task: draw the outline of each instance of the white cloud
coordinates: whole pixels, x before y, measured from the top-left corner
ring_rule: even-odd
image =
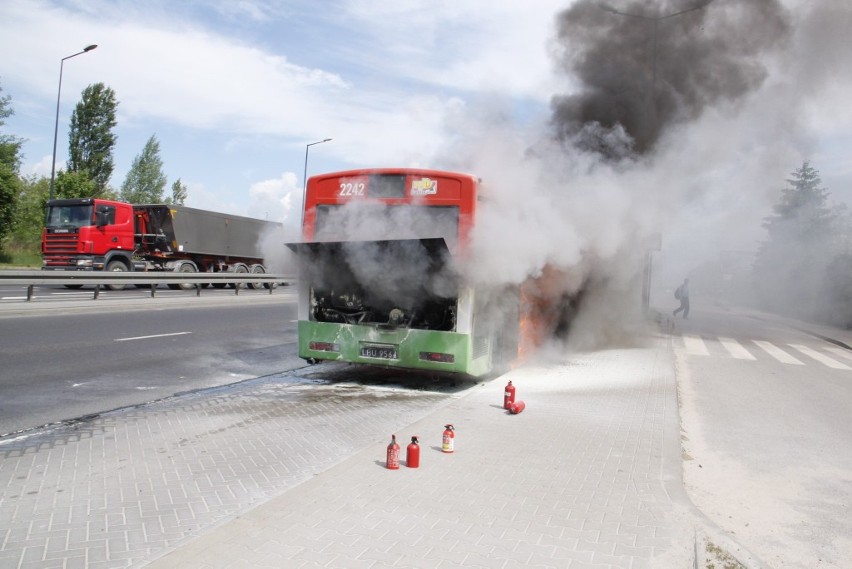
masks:
[[[256,22],[266,22],[273,18],[275,10],[272,3],[253,0],[230,0],[222,2],[217,2],[210,4],[214,9],[220,12],[227,17],[238,19],[244,17]]]
[[[547,49],[549,39],[553,34],[555,14],[569,4],[570,0],[539,0],[535,3],[511,2],[496,3],[486,0],[475,0],[464,2],[416,0],[400,3],[377,3],[370,0],[354,0],[348,3],[347,12],[371,38],[380,38],[385,47],[381,52],[372,54],[371,64],[385,67],[387,71],[431,84],[474,92],[489,91],[508,96],[547,101],[560,80],[553,76]]]
[[[97,41],[100,48],[84,56],[90,61],[74,60],[74,74],[66,73],[64,89],[74,93],[91,79],[93,68],[118,93],[120,112],[133,120],[159,119],[195,128],[283,134],[305,132],[312,117],[320,113],[339,92],[346,90],[346,82],[336,75],[291,64],[284,56],[272,54],[213,33],[191,28],[176,30],[128,20],[104,21],[75,12],[36,11],[18,15],[25,23],[2,30],[7,42],[23,47],[23,53],[43,41],[31,37],[31,29],[40,29],[44,37],[53,37],[53,45],[74,45]],[[55,82],[54,70],[36,69],[27,80],[22,69],[36,59],[53,60],[41,47],[38,55],[31,54],[10,69],[30,88],[37,89]]]
[[[20,55],[9,60],[5,74],[13,77],[21,97],[29,99],[31,93],[42,97],[41,115],[52,113],[48,97],[55,91],[56,69],[43,62],[55,62],[63,56],[54,47],[98,44],[99,48],[64,64],[62,131],[76,95],[87,84],[102,80],[115,90],[118,98],[119,151],[132,156],[139,148],[124,148],[131,140],[121,131],[135,129],[163,133],[153,125],[164,123],[171,127],[214,132],[219,136],[273,136],[296,141],[332,135],[336,143],[323,151],[351,164],[407,164],[428,162],[440,146],[444,116],[459,105],[458,91],[477,88],[520,92],[532,83],[541,84],[543,53],[525,57],[542,46],[519,52],[518,25],[501,30],[492,17],[487,32],[467,23],[450,46],[426,45],[427,51],[408,59],[391,55],[405,43],[417,47],[422,37],[400,37],[372,51],[375,79],[350,70],[348,75],[293,63],[291,57],[304,57],[304,46],[243,40],[223,34],[197,20],[187,21],[183,16],[156,9],[144,12],[142,7],[119,2],[69,7],[37,0],[6,4],[6,24],[0,23],[0,47]],[[386,38],[384,25],[370,26],[370,21],[394,25],[391,14],[379,12],[374,19],[357,19],[351,24],[373,41]],[[440,31],[454,16],[473,17],[445,9],[433,13],[423,9],[422,24]],[[467,46],[464,53],[429,58],[429,54],[457,45]],[[257,18],[270,13],[263,4],[255,4]],[[421,88],[404,81],[426,81]],[[63,143],[56,163],[63,164]],[[163,137],[163,148],[176,146]]]
[[[51,173],[52,157],[51,155],[46,155],[36,162],[30,164],[29,168],[23,172],[26,175],[32,175],[49,177]],[[61,169],[59,165],[56,169]]]
[[[370,0],[336,0],[320,5],[289,0],[254,0],[176,3],[171,2],[4,0],[0,22],[0,47],[6,55],[0,80],[18,112],[19,135],[28,138],[26,170],[50,174],[44,158],[51,150],[59,59],[95,42],[99,49],[65,62],[60,133],[66,131],[71,107],[85,85],[101,80],[116,90],[119,106],[117,164],[129,163],[154,131],[169,159],[165,165],[189,184],[191,201],[197,206],[239,213],[284,218],[289,208],[299,208],[304,143],[331,136],[333,142],[311,152],[311,167],[438,166],[462,162],[452,143],[463,134],[460,118],[484,107],[504,108],[509,115],[517,105],[534,108],[526,117],[546,115],[549,97],[567,88],[569,78],[554,76],[548,52],[556,14],[572,0],[538,0],[533,3],[433,0],[381,3]],[[852,121],[845,97],[852,83],[845,44],[846,0],[822,0],[838,14],[827,22],[807,19],[807,11],[796,12],[805,33],[796,39],[799,57],[790,68],[778,67],[793,78],[808,77],[797,111],[806,125],[799,133],[802,152],[811,149],[819,156],[841,157]],[[849,166],[814,164],[841,177]],[[56,165],[64,165],[64,144],[60,141]],[[789,0],[799,11],[811,3]],[[530,125],[508,124],[507,132]],[[833,148],[820,148],[825,140],[833,141]],[[119,184],[125,172],[114,173]]]
[[[296,175],[289,173],[284,173],[280,178],[262,181],[252,184],[249,190],[249,203],[247,212],[249,216],[283,223],[287,226],[299,227],[301,220],[301,210],[303,195],[303,190],[297,183]]]

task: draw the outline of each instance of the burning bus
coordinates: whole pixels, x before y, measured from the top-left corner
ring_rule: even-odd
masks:
[[[522,313],[520,287],[474,285],[465,281],[461,269],[469,259],[471,232],[476,223],[480,181],[473,175],[428,169],[389,168],[354,170],[317,175],[308,179],[303,214],[303,242],[289,245],[300,257],[298,328],[298,354],[308,361],[333,360],[353,363],[481,376],[505,370],[518,358]]]

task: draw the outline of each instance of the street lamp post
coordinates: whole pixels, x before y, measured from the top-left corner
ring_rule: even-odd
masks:
[[[58,91],[56,109],[55,128],[53,145],[52,164],[49,194],[49,199],[53,200],[54,192],[55,168],[58,134],[58,127],[59,115],[61,92],[62,78],[64,62],[66,60],[91,51],[97,48],[97,44],[92,44],[87,46],[81,51],[63,58],[61,59]]]
[[[621,11],[607,4],[598,5],[599,9],[618,15],[653,22],[652,66],[651,97],[656,95],[657,73],[658,41],[659,22],[670,19],[707,7],[715,0],[697,0],[691,7],[667,14],[653,16],[639,13],[633,13]],[[642,304],[645,311],[649,311],[650,297],[650,289],[652,277],[652,270],[653,250],[659,251],[661,247],[661,238],[660,234],[655,234],[653,246],[648,248],[643,281]]]
[[[324,143],[332,140],[331,138],[327,138],[322,140],[306,144],[305,161],[303,175],[303,197],[302,214],[301,218],[302,222],[302,225],[304,225],[304,213],[305,209],[304,205],[306,200],[307,180],[307,169],[309,148],[314,145]]]

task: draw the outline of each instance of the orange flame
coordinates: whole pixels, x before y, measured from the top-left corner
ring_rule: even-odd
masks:
[[[522,362],[533,355],[553,334],[559,322],[560,316],[560,302],[564,292],[564,273],[548,265],[544,267],[540,276],[529,279],[521,285],[520,294],[521,305],[520,310],[520,338],[518,354],[518,361]]]

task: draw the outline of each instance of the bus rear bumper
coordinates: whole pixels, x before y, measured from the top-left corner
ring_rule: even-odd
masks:
[[[487,372],[489,361],[488,354],[475,360],[472,357],[471,339],[469,335],[449,332],[400,328],[394,329],[381,329],[371,326],[298,321],[299,357],[308,360],[329,360],[378,366],[460,373],[477,376]]]

